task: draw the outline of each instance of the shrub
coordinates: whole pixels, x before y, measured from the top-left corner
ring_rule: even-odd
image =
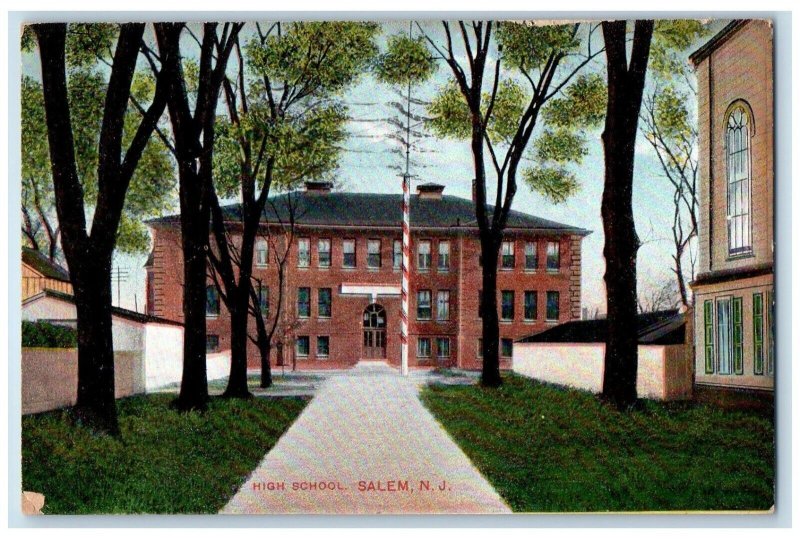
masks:
[[[40,321],[34,322],[22,321],[22,347],[29,347],[60,348],[73,348],[77,346],[77,332],[73,328]]]

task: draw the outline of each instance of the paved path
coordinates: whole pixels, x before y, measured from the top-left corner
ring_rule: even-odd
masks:
[[[486,481],[418,399],[416,383],[400,376],[386,365],[361,363],[350,371],[333,376],[324,383],[315,397],[221,512],[231,514],[312,513],[366,514],[431,513],[506,513],[511,511],[490,484]]]

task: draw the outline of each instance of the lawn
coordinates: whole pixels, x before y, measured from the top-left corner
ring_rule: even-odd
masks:
[[[53,514],[117,513],[215,513],[219,511],[304,408],[308,400],[297,398],[234,400],[214,398],[207,413],[178,413],[168,407],[172,395],[149,395],[122,399],[117,402],[122,437],[95,436],[85,428],[72,426],[67,411],[58,411],[22,417],[22,489],[43,493],[46,498],[43,512]]]
[[[588,393],[545,384],[514,375],[506,375],[501,389],[485,389],[478,386],[429,386],[422,391],[422,400],[512,509],[519,512],[739,510],[766,510],[774,504],[774,424],[771,417],[751,411],[726,411],[712,406],[689,403],[660,403],[647,401],[636,411],[622,413]]]

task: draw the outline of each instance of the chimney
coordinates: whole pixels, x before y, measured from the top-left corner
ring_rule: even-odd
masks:
[[[444,189],[444,186],[439,184],[433,183],[426,183],[418,185],[417,190],[420,199],[433,199],[438,200],[442,199],[442,193]]]
[[[312,194],[327,194],[331,192],[333,186],[332,182],[326,181],[305,181],[305,192]]]

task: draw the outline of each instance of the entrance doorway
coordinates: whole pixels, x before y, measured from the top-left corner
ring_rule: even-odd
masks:
[[[377,304],[371,304],[364,310],[363,317],[363,338],[362,359],[386,359],[386,312],[384,308]]]

